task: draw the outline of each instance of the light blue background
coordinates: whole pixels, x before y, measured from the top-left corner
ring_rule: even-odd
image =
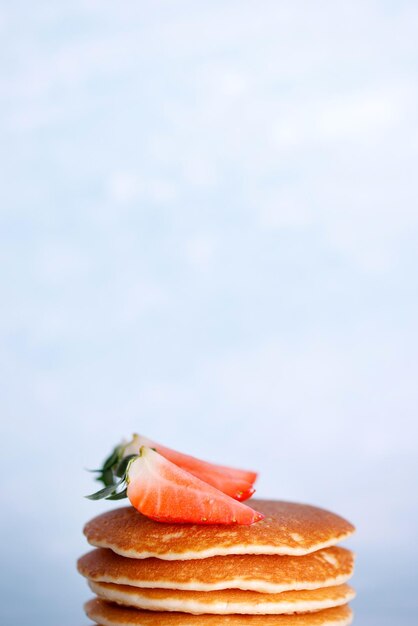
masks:
[[[122,2],[75,0],[68,2],[0,2],[1,236],[0,382],[2,403],[2,559],[0,621],[6,626],[74,626],[86,623],[80,605],[90,595],[74,568],[75,558],[87,549],[80,530],[86,520],[110,506],[81,498],[95,487],[83,467],[97,465],[112,445],[135,430],[174,447],[217,461],[260,470],[258,495],[311,502],[336,510],[358,524],[358,534],[350,544],[358,553],[356,620],[359,626],[405,626],[417,623],[417,543],[418,211],[417,207],[418,105],[418,3],[411,1],[300,1]]]

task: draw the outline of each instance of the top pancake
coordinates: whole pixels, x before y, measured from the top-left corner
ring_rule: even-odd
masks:
[[[334,513],[313,506],[281,501],[251,500],[251,506],[266,515],[265,519],[250,526],[223,525],[172,524],[156,522],[140,514],[131,506],[116,509],[100,515],[86,524],[84,532],[90,544],[99,547],[109,548],[118,554],[132,558],[142,558],[155,557],[168,560],[184,560],[205,558],[219,555],[250,554],[290,555],[301,556],[335,544],[352,534],[355,528],[348,522]]]

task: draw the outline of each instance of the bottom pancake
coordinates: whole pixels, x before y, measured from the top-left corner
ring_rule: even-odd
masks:
[[[330,608],[346,604],[355,597],[354,590],[346,584],[338,586],[312,590],[289,591],[276,594],[267,594],[233,589],[207,592],[172,590],[164,589],[142,589],[125,585],[119,585],[89,581],[91,590],[102,599],[143,610],[171,612],[182,612],[196,614],[215,614],[219,615],[238,614],[261,615],[303,613],[311,612]]]
[[[93,621],[102,626],[349,626],[352,622],[352,610],[346,605],[313,613],[293,615],[228,615],[220,617],[219,615],[193,615],[182,613],[171,613],[143,611],[132,608],[121,607],[100,599],[93,599],[86,603],[85,610],[88,617]]]

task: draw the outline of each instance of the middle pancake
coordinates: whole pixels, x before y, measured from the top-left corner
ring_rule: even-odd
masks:
[[[230,589],[217,591],[205,592],[158,589],[141,589],[134,587],[89,581],[92,591],[102,599],[128,606],[151,611],[180,612],[196,614],[214,614],[223,615],[234,614],[261,615],[302,613],[318,611],[343,605],[352,600],[355,596],[354,590],[346,584],[338,586],[312,590],[291,591],[273,594],[265,594],[257,592]]]
[[[154,558],[142,559],[132,559],[120,556],[108,549],[96,549],[81,557],[78,562],[78,570],[85,577],[96,582],[104,582],[143,588],[174,589],[196,591],[211,591],[227,589],[237,589],[267,593],[280,593],[284,591],[314,589],[339,585],[345,582],[352,576],[354,563],[354,554],[348,550],[340,547],[331,547],[303,556],[257,555],[241,555],[219,556],[178,562]]]

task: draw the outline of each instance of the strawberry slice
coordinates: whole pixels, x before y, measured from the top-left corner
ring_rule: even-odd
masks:
[[[250,525],[264,518],[262,514],[228,496],[180,467],[149,447],[141,446],[138,456],[133,458],[128,465],[126,475],[127,495],[132,505],[143,514],[152,519],[161,522],[208,524],[229,524]]]
[[[251,497],[255,491],[253,485],[257,477],[257,472],[249,471],[213,464],[179,452],[161,445],[141,435],[134,434],[131,442],[125,447],[123,455],[136,454],[142,446],[153,448],[163,456],[173,463],[186,470],[193,475],[233,498],[240,501],[244,501]]]

